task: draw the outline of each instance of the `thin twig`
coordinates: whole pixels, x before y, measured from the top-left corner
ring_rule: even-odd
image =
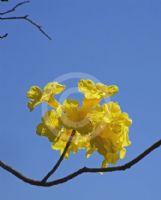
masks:
[[[36,27],[42,34],[50,40],[51,40],[51,37],[45,32],[41,26],[29,18],[29,15],[23,15],[25,16],[20,16],[14,17],[10,16],[12,17],[0,17],[0,20],[24,20]],[[30,1],[24,1],[22,2],[21,2],[17,4],[12,8],[6,11],[0,13],[1,16],[4,15],[14,12],[17,8],[25,4],[30,3]],[[5,37],[0,37],[1,39]]]
[[[0,15],[5,15],[15,11],[17,8],[25,4],[30,3],[30,1],[25,1],[21,2],[17,4],[12,8],[6,11],[2,12],[0,12]]]
[[[73,138],[75,134],[75,130],[73,130],[71,136],[70,136],[68,141],[66,145],[62,154],[55,165],[54,166],[47,174],[42,180],[43,184],[44,183],[49,179],[49,177],[53,175],[60,165],[64,158],[69,148]]]
[[[123,171],[130,168],[136,164],[153,151],[161,146],[161,140],[159,140],[151,146],[142,153],[135,158],[129,162],[121,166],[112,167],[104,168],[90,168],[84,167],[62,178],[58,179],[48,182],[44,182],[37,180],[32,179],[25,176],[19,172],[8,165],[1,161],[0,162],[0,167],[17,177],[19,179],[29,184],[37,186],[48,187],[64,183],[84,173],[89,173],[106,172]]]
[[[29,18],[28,19],[28,15],[27,14],[25,20],[27,21],[39,29],[40,32],[44,35],[50,40],[52,40],[52,39],[42,28],[42,27],[35,22]]]
[[[35,22],[29,18],[29,15],[23,15],[25,16],[21,16],[7,17],[0,17],[0,20],[24,20],[28,22],[34,26],[44,35],[50,40],[52,40],[50,36],[42,29],[42,27]]]
[[[2,2],[8,2],[10,0],[0,0]]]
[[[3,39],[7,37],[8,35],[8,33],[3,34],[5,35],[0,35],[0,39]]]

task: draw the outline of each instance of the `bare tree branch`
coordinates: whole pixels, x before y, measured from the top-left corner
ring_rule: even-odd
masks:
[[[15,11],[17,8],[25,4],[30,3],[30,1],[25,1],[21,2],[17,4],[12,8],[6,11],[2,12],[0,12],[0,15],[5,15]]]
[[[44,183],[48,180],[51,175],[52,177],[52,174],[54,174],[56,170],[57,170],[64,158],[68,149],[69,149],[69,147],[75,134],[75,130],[73,130],[71,136],[70,136],[68,141],[66,145],[62,154],[57,162],[54,166],[42,180],[43,184]]]
[[[43,30],[42,26],[41,26],[31,19],[30,20],[29,15],[26,15],[22,16],[14,16],[4,17],[0,17],[0,20],[4,21],[7,20],[24,20],[26,21],[37,28],[42,34],[50,40],[52,40],[52,38]],[[4,15],[14,12],[17,8],[25,4],[30,3],[30,1],[24,1],[22,2],[17,4],[12,8],[4,12],[1,12],[0,14],[1,16]],[[0,37],[1,39],[5,37]]]
[[[19,179],[29,184],[37,186],[48,187],[64,183],[84,173],[89,173],[106,172],[123,171],[130,168],[136,164],[153,151],[161,146],[161,140],[158,141],[148,148],[142,153],[135,158],[129,162],[123,165],[114,167],[102,168],[92,168],[84,167],[62,178],[47,182],[42,182],[42,180],[35,180],[27,177],[22,174],[8,165],[1,161],[0,162],[0,167],[7,171],[18,178]]]
[[[51,38],[42,28],[42,27],[35,22],[30,19],[28,15],[24,15],[24,16],[9,17],[0,17],[0,20],[25,20],[34,26],[44,35],[50,40],[51,40]]]

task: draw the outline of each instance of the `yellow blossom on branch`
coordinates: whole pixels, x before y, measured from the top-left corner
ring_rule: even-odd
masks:
[[[129,134],[129,127],[131,126],[132,122],[127,113],[121,111],[120,105],[116,102],[101,103],[101,99],[107,98],[117,93],[119,89],[116,85],[112,85],[108,86],[101,83],[95,83],[91,80],[79,80],[78,87],[79,92],[83,93],[84,97],[82,103],[74,99],[67,99],[61,104],[55,99],[55,95],[59,94],[65,90],[65,86],[55,82],[48,83],[43,90],[36,86],[32,86],[27,93],[27,96],[29,100],[28,107],[31,112],[39,103],[46,102],[51,108],[51,110],[47,111],[42,118],[41,123],[37,127],[36,131],[38,135],[47,137],[52,144],[53,150],[58,150],[62,153],[73,130],[76,132],[71,143],[65,155],[65,159],[69,156],[71,152],[77,153],[79,149],[86,149],[86,156],[89,157],[92,153],[96,151],[103,156],[102,167],[106,167],[110,164],[116,164],[117,161],[124,158],[126,154],[126,147],[131,144],[128,134]]]

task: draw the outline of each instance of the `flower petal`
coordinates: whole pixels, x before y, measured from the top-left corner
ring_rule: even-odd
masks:
[[[43,102],[44,102],[48,103],[51,107],[56,108],[60,105],[59,104],[53,97],[53,96],[62,92],[65,88],[65,86],[60,84],[56,82],[52,82],[50,83],[49,83],[44,87],[44,91],[40,91],[42,90],[37,86],[32,86],[28,92],[27,93],[27,98],[29,98],[28,107],[30,110],[31,111],[33,110],[35,106]]]
[[[53,96],[62,92],[63,90],[64,92],[65,86],[60,84],[56,82],[51,82],[47,84],[44,88],[43,94],[42,97],[42,101],[48,102],[52,96]]]
[[[124,148],[123,147],[120,151],[120,159],[121,159],[125,158],[126,154],[126,149]]]
[[[38,135],[43,136],[49,137],[48,138],[49,140],[53,142],[58,136],[60,131],[61,131],[61,122],[57,114],[54,110],[52,110],[47,112],[46,112],[43,118],[42,119],[42,123],[40,123],[37,127],[37,131],[36,131]]]
[[[28,92],[27,93],[27,98],[29,99],[28,106],[28,107],[30,110],[31,112],[34,108],[34,107],[40,103],[41,103],[42,92],[40,88],[36,86],[32,86]]]
[[[108,86],[101,83],[99,83],[95,84],[92,80],[80,80],[78,83],[78,88],[80,92],[84,93],[85,97],[85,98],[90,99],[99,99],[106,98],[113,95],[117,93],[119,89],[118,88],[118,87],[114,85]]]

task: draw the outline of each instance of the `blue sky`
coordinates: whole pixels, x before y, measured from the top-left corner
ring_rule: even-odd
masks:
[[[123,111],[127,111],[134,122],[130,130],[130,137],[132,144],[127,150],[127,158],[117,164],[124,163],[133,158],[161,137],[160,121],[161,117],[160,107],[161,97],[160,87],[161,83],[161,0],[126,0],[122,1],[116,0],[112,1],[106,0],[87,0],[77,1],[73,0],[51,1],[33,1],[28,5],[17,9],[17,14],[29,13],[31,18],[39,22],[53,39],[49,41],[39,32],[35,28],[23,21],[1,22],[0,27],[0,32],[9,32],[8,38],[0,41],[0,89],[1,93],[0,104],[1,118],[0,141],[0,159],[8,163],[28,176],[35,178],[42,178],[58,158],[59,154],[51,149],[50,144],[45,138],[37,137],[35,133],[35,127],[40,122],[42,110],[41,105],[31,114],[26,107],[26,91],[33,85],[38,85],[42,87],[47,83],[62,75],[74,72],[88,74],[95,77],[105,84],[115,84],[119,86],[121,92],[111,99],[119,102]],[[93,174],[83,175],[65,184],[50,188],[41,188],[27,185],[6,172],[0,169],[0,193],[3,200],[20,199],[46,199],[57,198],[64,200],[68,198],[72,200],[78,199],[96,199],[100,198],[132,200],[136,199],[157,200],[161,199],[160,181],[161,177],[161,168],[160,149],[158,149],[133,168],[124,172],[118,172],[101,175]],[[89,159],[85,158],[83,151],[76,155],[72,155],[69,159],[64,161],[55,177],[60,177],[83,166],[99,167],[102,157],[95,154]],[[74,75],[66,82],[69,88],[75,85],[77,79]],[[0,9],[6,9],[9,4],[0,5]],[[18,2],[14,0],[10,2],[10,6]]]

